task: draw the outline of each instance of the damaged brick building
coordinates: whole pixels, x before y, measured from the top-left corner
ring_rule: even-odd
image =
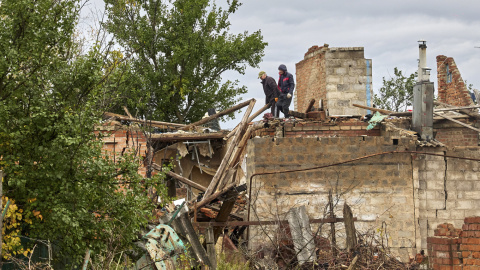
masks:
[[[449,222],[460,228],[466,216],[480,216],[480,166],[478,126],[479,114],[475,111],[464,109],[463,113],[435,112],[433,119],[433,141],[422,141],[412,129],[411,117],[393,117],[386,119],[372,130],[367,130],[367,124],[358,117],[336,117],[331,106],[336,106],[329,98],[329,90],[325,82],[334,82],[346,89],[363,88],[361,96],[365,99],[365,79],[350,80],[348,67],[344,73],[347,80],[342,81],[337,71],[332,80],[327,73],[321,72],[324,67],[317,63],[319,72],[308,71],[309,77],[304,79],[305,64],[317,53],[320,63],[329,47],[320,48],[315,46],[308,50],[304,60],[297,64],[298,89],[297,98],[297,109],[305,110],[308,99],[312,97],[325,98],[330,109],[330,119],[321,121],[312,119],[285,123],[281,128],[273,128],[256,131],[258,136],[249,141],[247,159],[247,179],[251,179],[251,220],[271,220],[277,217],[285,217],[289,209],[304,204],[311,218],[321,218],[326,216],[325,208],[329,191],[334,191],[337,205],[349,204],[358,220],[355,225],[359,231],[373,229],[387,235],[388,246],[404,260],[422,250],[427,250],[427,237],[432,236],[438,224]],[[437,59],[438,65],[439,104],[445,107],[474,105],[452,59],[440,55]],[[265,239],[263,235],[267,232],[275,236],[276,226],[251,227],[250,239]],[[364,64],[363,48],[335,48],[336,52],[362,52],[361,60]],[[259,241],[251,241],[251,249],[259,248]],[[346,63],[354,61],[358,57],[351,55],[352,59],[342,59]],[[338,236],[344,234],[340,225],[337,231]],[[342,216],[341,206],[335,215]],[[368,77],[365,67],[361,72]],[[324,227],[322,234],[330,233]],[[444,118],[458,120],[460,124]],[[334,97],[339,88],[332,92]],[[367,113],[363,110],[356,115]],[[358,101],[350,100],[350,105]],[[341,115],[347,111],[337,111]],[[351,85],[345,85],[348,80]]]
[[[465,107],[474,105],[453,59],[445,56],[437,56],[438,101],[431,108],[431,140],[422,140],[421,134],[413,128],[412,113],[380,111],[386,116],[381,118],[376,125],[368,123],[364,116],[371,105],[372,85],[372,61],[364,58],[364,47],[330,48],[326,44],[321,47],[315,46],[309,49],[303,60],[297,63],[297,85],[295,105],[296,120],[268,119],[251,123],[266,107],[249,117],[254,101],[248,101],[238,105],[249,106],[248,113],[233,131],[211,131],[196,127],[205,122],[186,125],[167,123],[156,123],[161,127],[191,131],[153,134],[142,133],[132,125],[127,128],[114,121],[99,128],[107,134],[105,147],[113,153],[121,153],[130,148],[144,158],[146,165],[150,159],[155,164],[174,161],[172,177],[186,185],[185,195],[195,213],[194,224],[201,225],[196,215],[209,212],[203,220],[217,223],[236,221],[251,225],[243,236],[250,251],[258,251],[279,240],[279,224],[271,221],[286,220],[290,209],[304,205],[310,220],[331,217],[328,212],[329,192],[333,195],[334,217],[343,217],[342,208],[345,203],[351,206],[356,219],[355,228],[360,232],[372,230],[378,233],[395,255],[405,261],[421,250],[428,250],[427,238],[433,236],[438,225],[448,222],[459,228],[464,224],[465,217],[480,216],[480,164],[478,120],[480,116],[477,111]],[[217,207],[206,204],[214,197],[225,193],[230,187],[247,183],[246,199],[249,205],[223,203]],[[331,239],[331,230],[327,229],[328,223],[316,223],[311,226],[320,236]],[[338,222],[335,226],[335,234],[341,245],[345,234],[344,226]],[[207,192],[199,203],[194,202],[197,195]],[[179,184],[172,184],[174,196]],[[230,208],[226,214],[222,209],[228,204]],[[146,147],[146,140],[151,142],[151,148]],[[124,117],[112,115],[119,121]],[[147,175],[144,167],[141,173]]]

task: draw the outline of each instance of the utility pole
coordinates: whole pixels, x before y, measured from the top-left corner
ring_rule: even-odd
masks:
[[[2,234],[3,228],[3,215],[2,218],[0,221],[0,270],[2,269],[2,256],[3,238],[3,232]],[[0,209],[4,208],[3,207],[2,203],[3,191],[3,181],[4,173],[1,169],[0,172]]]

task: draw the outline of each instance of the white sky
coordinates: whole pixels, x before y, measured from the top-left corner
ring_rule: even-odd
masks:
[[[265,50],[265,56],[259,68],[247,68],[245,75],[229,72],[225,73],[222,79],[237,80],[248,87],[249,92],[241,97],[245,100],[252,98],[258,99],[254,111],[264,106],[264,96],[262,88],[257,77],[259,71],[264,70],[277,80],[278,75],[277,66],[284,63],[295,77],[295,64],[302,60],[308,48],[314,45],[320,46],[326,43],[333,47],[364,47],[366,59],[372,59],[373,73],[373,88],[375,92],[382,86],[382,77],[389,78],[396,66],[407,74],[417,71],[418,47],[417,40],[423,39],[427,41],[427,64],[432,70],[431,79],[437,86],[435,57],[442,54],[454,58],[464,80],[473,84],[475,88],[480,88],[480,78],[478,74],[480,62],[480,50],[473,46],[480,46],[480,0],[458,0],[454,1],[438,0],[340,0],[333,1],[321,0],[299,0],[295,1],[275,0],[242,0],[243,4],[231,18],[231,33],[247,32],[251,33],[260,29],[268,45]],[[221,123],[222,128],[233,128],[238,122],[244,112],[240,112],[236,120]],[[94,4],[102,1],[94,0]]]

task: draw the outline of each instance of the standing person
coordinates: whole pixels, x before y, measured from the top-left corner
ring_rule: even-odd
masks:
[[[259,74],[258,78],[261,79],[261,84],[263,85],[263,89],[266,97],[265,98],[265,104],[270,104],[271,108],[271,113],[274,117],[279,118],[279,114],[278,110],[274,110],[276,109],[276,102],[278,99],[279,92],[277,88],[277,85],[273,77],[267,76],[267,75],[265,71],[260,71]]]
[[[289,107],[292,100],[294,88],[295,88],[295,84],[294,79],[292,74],[288,72],[286,67],[283,63],[278,67],[279,73],[279,79],[278,83],[279,97],[277,104],[278,109],[283,112],[285,118],[289,118]]]

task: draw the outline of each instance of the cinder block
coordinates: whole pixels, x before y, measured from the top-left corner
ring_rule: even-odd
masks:
[[[445,200],[428,199],[426,203],[427,209],[444,209],[445,207]],[[463,209],[465,209],[464,207]]]
[[[468,210],[474,209],[476,208],[472,200],[467,200],[461,199],[463,200],[457,200],[457,209],[461,209]]]
[[[426,163],[426,170],[433,171],[445,171],[445,162],[443,161],[428,161],[430,162]]]

